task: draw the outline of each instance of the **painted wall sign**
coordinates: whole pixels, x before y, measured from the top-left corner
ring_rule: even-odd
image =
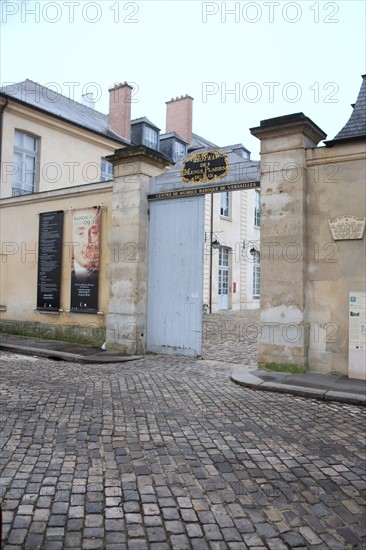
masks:
[[[181,177],[183,182],[188,183],[200,183],[211,182],[222,178],[227,175],[229,167],[228,159],[226,154],[215,151],[207,151],[194,154],[183,162],[183,165],[181,171]]]
[[[61,264],[62,252],[62,241],[64,213],[62,210],[53,212],[41,213],[39,219],[38,269],[37,292],[37,309],[45,311],[59,311],[60,305]]]
[[[73,211],[73,250],[72,263],[71,286],[71,311],[81,313],[97,313],[98,309],[98,286],[99,270],[100,248],[100,207],[93,207]]]
[[[260,187],[260,181],[253,181],[251,182],[247,182],[230,184],[199,187],[173,191],[164,192],[153,194],[148,195],[148,200],[163,200],[173,198],[181,198],[189,196],[200,195],[210,193],[216,193],[226,191],[231,191],[247,189],[255,189]]]
[[[328,219],[329,224],[332,234],[333,240],[345,240],[362,239],[364,234],[366,218],[358,218],[354,216],[341,216],[333,219]]]

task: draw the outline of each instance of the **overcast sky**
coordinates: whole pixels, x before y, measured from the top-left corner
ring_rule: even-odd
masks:
[[[1,84],[19,82],[27,78],[51,87],[78,101],[84,92],[95,92],[97,110],[108,113],[108,89],[113,83],[127,80],[135,86],[131,117],[146,116],[165,132],[165,101],[187,93],[194,98],[193,131],[221,146],[242,142],[252,152],[252,159],[259,159],[259,143],[250,133],[249,128],[257,125],[264,119],[302,111],[324,130],[331,140],[347,121],[361,85],[361,75],[365,73],[365,4],[363,0],[319,1],[258,1],[222,2],[137,0],[133,1],[46,0],[36,1],[0,0],[1,14]]]

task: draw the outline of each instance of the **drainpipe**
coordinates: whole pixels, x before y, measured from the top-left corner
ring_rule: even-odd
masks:
[[[2,156],[3,136],[3,114],[8,104],[8,98],[4,98],[0,97],[0,184],[2,181]]]
[[[212,312],[212,275],[213,253],[213,249],[212,245],[213,235],[213,193],[211,193],[211,204],[210,225],[210,266],[209,287],[209,307],[210,315]]]

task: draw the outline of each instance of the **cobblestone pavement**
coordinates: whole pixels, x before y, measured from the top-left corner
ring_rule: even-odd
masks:
[[[4,528],[4,549],[105,549],[109,550],[172,549],[220,550],[261,549],[365,549],[365,494],[366,484],[364,452],[365,409],[350,405],[327,403],[267,392],[255,392],[232,384],[228,378],[237,365],[220,361],[151,356],[132,363],[104,365],[81,365],[2,353],[1,449],[2,481],[1,487]]]
[[[259,309],[256,310],[228,311],[203,316],[203,325],[202,352],[203,358],[217,360],[245,365],[256,365],[257,359],[257,341],[260,333],[259,320]]]

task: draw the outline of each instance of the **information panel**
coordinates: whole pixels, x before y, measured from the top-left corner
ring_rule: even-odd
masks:
[[[100,244],[100,218],[101,208],[98,206],[73,211],[73,249],[72,262],[71,285],[71,311],[81,313],[97,313],[98,309],[98,290],[99,268]]]
[[[366,293],[358,292],[351,292],[349,296],[349,377],[351,378],[366,379]]]
[[[41,213],[39,219],[38,266],[37,297],[37,309],[51,311],[59,311],[60,307],[61,264],[62,254],[62,242],[64,211],[56,211],[54,212]]]

